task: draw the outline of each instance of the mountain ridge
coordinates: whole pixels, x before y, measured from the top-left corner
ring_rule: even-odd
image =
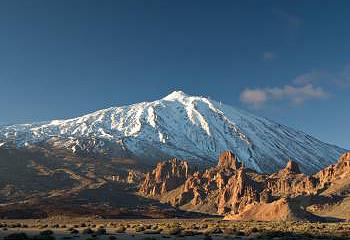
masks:
[[[57,147],[67,148],[74,152],[80,152],[101,153],[105,155],[117,156],[129,153],[139,159],[146,159],[152,162],[163,160],[173,157],[206,163],[215,163],[217,155],[226,150],[232,150],[245,165],[260,172],[272,172],[282,167],[291,158],[296,161],[304,172],[314,172],[332,163],[338,155],[347,151],[334,145],[324,143],[302,132],[264,118],[255,116],[247,112],[204,97],[187,95],[181,91],[175,91],[161,99],[150,102],[144,102],[118,107],[111,107],[78,117],[65,120],[56,120],[30,124],[19,124],[0,127],[0,144],[12,143],[19,147],[26,147],[40,143],[52,144]]]

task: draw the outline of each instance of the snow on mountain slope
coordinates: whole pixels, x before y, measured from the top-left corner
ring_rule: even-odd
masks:
[[[107,147],[109,154],[119,155],[121,151],[127,151],[137,157],[154,161],[169,157],[176,157],[196,161],[215,162],[220,153],[226,150],[232,150],[246,166],[261,172],[271,172],[284,167],[289,158],[299,163],[303,171],[309,173],[320,169],[334,162],[345,150],[338,147],[324,143],[304,133],[265,119],[203,97],[189,96],[180,91],[175,91],[164,98],[153,102],[144,102],[128,106],[114,107],[102,110],[77,118],[66,120],[56,120],[48,122],[7,126],[0,128],[0,143],[5,141],[15,143],[17,147],[24,147],[30,144],[50,142],[52,144],[61,145],[74,151],[104,151]]]

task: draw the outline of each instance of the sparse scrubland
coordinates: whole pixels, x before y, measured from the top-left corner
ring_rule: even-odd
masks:
[[[350,239],[350,222],[334,223],[287,222],[230,221],[225,221],[217,219],[181,219],[117,220],[69,219],[44,219],[42,220],[3,220],[0,224],[0,237],[6,240],[24,240],[28,239],[43,240],[68,239],[106,239],[110,240],[125,239],[232,239],[323,239]]]

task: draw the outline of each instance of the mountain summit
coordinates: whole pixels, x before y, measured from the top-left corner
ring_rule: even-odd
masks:
[[[303,172],[312,173],[334,162],[345,150],[336,146],[324,143],[304,133],[266,119],[204,97],[187,95],[181,91],[175,91],[163,98],[152,102],[143,102],[127,106],[113,107],[72,119],[29,124],[22,124],[0,127],[0,146],[5,147],[9,144],[14,144],[18,148],[41,144],[45,144],[66,149],[75,153],[91,153],[114,157],[129,156],[150,164],[156,161],[173,157],[204,163],[213,163],[221,152],[229,150],[235,153],[237,158],[246,166],[261,172],[271,172],[281,168],[291,159],[297,163]]]

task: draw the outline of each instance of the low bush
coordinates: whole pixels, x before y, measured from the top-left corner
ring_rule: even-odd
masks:
[[[98,228],[95,232],[96,235],[106,235],[107,233],[106,229],[104,228]]]
[[[118,233],[124,233],[126,231],[126,227],[122,226],[120,226],[116,228],[115,232]]]
[[[220,229],[221,228],[214,226],[216,227],[212,227],[206,230],[204,233],[208,235],[215,234],[220,234],[224,232]]]
[[[25,240],[29,239],[27,235],[28,234],[22,233],[13,233],[11,234],[10,234],[4,237],[4,240]]]
[[[41,234],[39,235],[44,236],[49,236],[54,234],[55,233],[51,230],[45,230],[39,233]]]
[[[135,232],[141,232],[145,231],[145,227],[142,225],[138,225],[140,226],[137,226],[133,229],[135,229]]]
[[[177,235],[181,233],[181,229],[178,227],[174,227],[172,228],[168,228],[164,229],[161,233],[167,235]]]
[[[81,233],[82,234],[87,235],[88,234],[92,234],[95,232],[90,228],[86,228],[82,230]]]
[[[69,231],[70,233],[75,235],[80,233],[79,232],[78,230],[74,228],[70,228]]]
[[[147,229],[142,233],[147,234],[160,234],[161,232],[161,230],[159,229],[154,229],[156,230],[151,229]]]

